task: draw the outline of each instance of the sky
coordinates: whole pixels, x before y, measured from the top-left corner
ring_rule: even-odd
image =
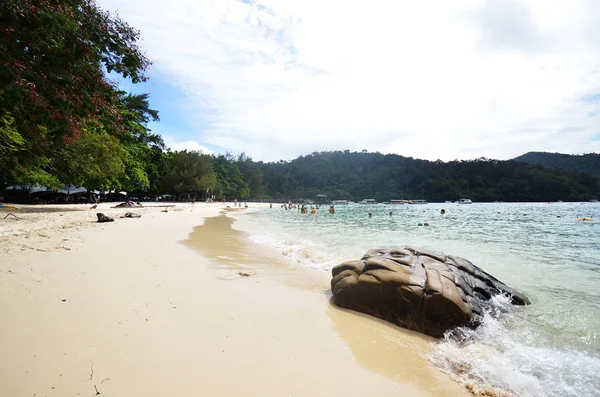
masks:
[[[96,0],[100,7],[117,14],[142,33],[140,44],[153,64],[148,73],[149,83],[138,85],[122,82],[122,89],[150,93],[151,106],[160,112],[161,121],[150,125],[173,150],[192,149],[211,153],[244,152],[256,160],[270,161],[287,160],[319,150],[376,151],[432,160],[472,159],[481,157],[509,159],[529,151],[544,151],[576,154],[600,151],[600,0],[368,0],[143,0]]]

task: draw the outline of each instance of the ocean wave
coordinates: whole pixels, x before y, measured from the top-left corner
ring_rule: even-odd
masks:
[[[600,358],[592,356],[589,352],[577,351],[570,347],[557,346],[551,339],[539,337],[538,333],[526,326],[514,327],[510,325],[513,321],[526,321],[518,312],[522,309],[512,307],[506,297],[498,296],[492,300],[492,304],[485,314],[483,322],[478,329],[459,329],[449,332],[441,343],[435,345],[429,356],[430,360],[441,369],[466,385],[475,395],[494,396],[512,395],[522,397],[588,397],[597,396],[600,389]],[[499,318],[498,311],[506,312]]]
[[[323,248],[316,244],[308,240],[301,239],[295,240],[288,240],[281,238],[269,233],[254,234],[249,237],[253,242],[269,247],[277,251],[291,263],[298,266],[308,267],[316,269],[329,270],[335,266],[338,262],[326,257],[319,252],[324,252]]]

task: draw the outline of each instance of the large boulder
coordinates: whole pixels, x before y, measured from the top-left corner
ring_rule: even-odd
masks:
[[[412,248],[369,250],[361,260],[345,262],[333,268],[331,286],[334,302],[339,306],[372,315],[403,327],[436,337],[441,337],[448,330],[458,327],[477,327],[481,322],[485,306],[494,295],[503,294],[510,296],[511,302],[517,305],[525,305],[530,303],[528,298],[499,281],[465,259],[440,253],[424,251]]]

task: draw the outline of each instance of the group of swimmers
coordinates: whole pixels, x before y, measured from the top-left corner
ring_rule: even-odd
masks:
[[[441,209],[440,213],[443,215],[446,213],[445,209]],[[372,218],[373,215],[372,212],[368,212],[368,217],[371,218]],[[390,217],[394,216],[393,215],[393,211],[390,211],[389,214]]]
[[[237,199],[234,199],[233,206],[235,208],[241,208],[242,206],[242,201],[238,202]],[[244,201],[243,206],[246,210],[248,207],[247,203],[245,202]],[[222,200],[223,205],[225,205],[226,204],[224,200]]]
[[[300,208],[300,212],[303,214],[305,214],[309,212],[307,207],[303,204]],[[319,209],[319,208],[318,204],[316,207],[311,206],[310,212],[311,214],[315,214],[317,213],[317,209]],[[331,214],[334,214],[335,212],[334,206],[332,205],[331,205],[328,212]]]
[[[372,212],[369,212],[368,215],[369,218],[372,218],[373,215]],[[394,216],[393,215],[393,211],[390,211],[389,214],[390,217]]]
[[[294,204],[290,202],[282,204],[281,203],[281,208],[285,209],[286,211],[288,210],[297,209],[303,214],[309,213],[309,211],[308,207],[304,204]],[[311,204],[310,209],[310,213],[312,214],[316,214],[318,209],[319,209],[319,205],[313,206]],[[333,204],[331,204],[328,210],[329,214],[333,214],[335,213],[335,209]],[[273,208],[273,204],[271,203],[269,208]]]
[[[280,206],[286,210],[299,209],[302,214],[308,213],[309,211],[305,204],[298,205],[291,202],[291,201]],[[311,205],[310,214],[316,214],[319,208],[319,204],[314,207]],[[335,208],[332,203],[327,211],[331,214],[335,214]],[[441,208],[440,214],[445,216],[446,210]],[[373,213],[368,211],[368,217],[371,218],[373,217]],[[393,217],[393,211],[390,211],[388,216]],[[270,203],[270,208],[272,208],[274,204]]]

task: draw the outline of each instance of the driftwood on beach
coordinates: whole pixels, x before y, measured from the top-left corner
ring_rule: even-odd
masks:
[[[482,321],[485,308],[493,296],[501,294],[508,296],[513,304],[524,305],[531,303],[527,297],[502,283],[467,260],[459,257],[409,248],[404,249],[370,250],[359,260],[345,262],[333,268],[331,286],[334,302],[339,306],[373,315],[403,327],[436,337],[441,337],[446,331],[458,327],[477,327]]]

